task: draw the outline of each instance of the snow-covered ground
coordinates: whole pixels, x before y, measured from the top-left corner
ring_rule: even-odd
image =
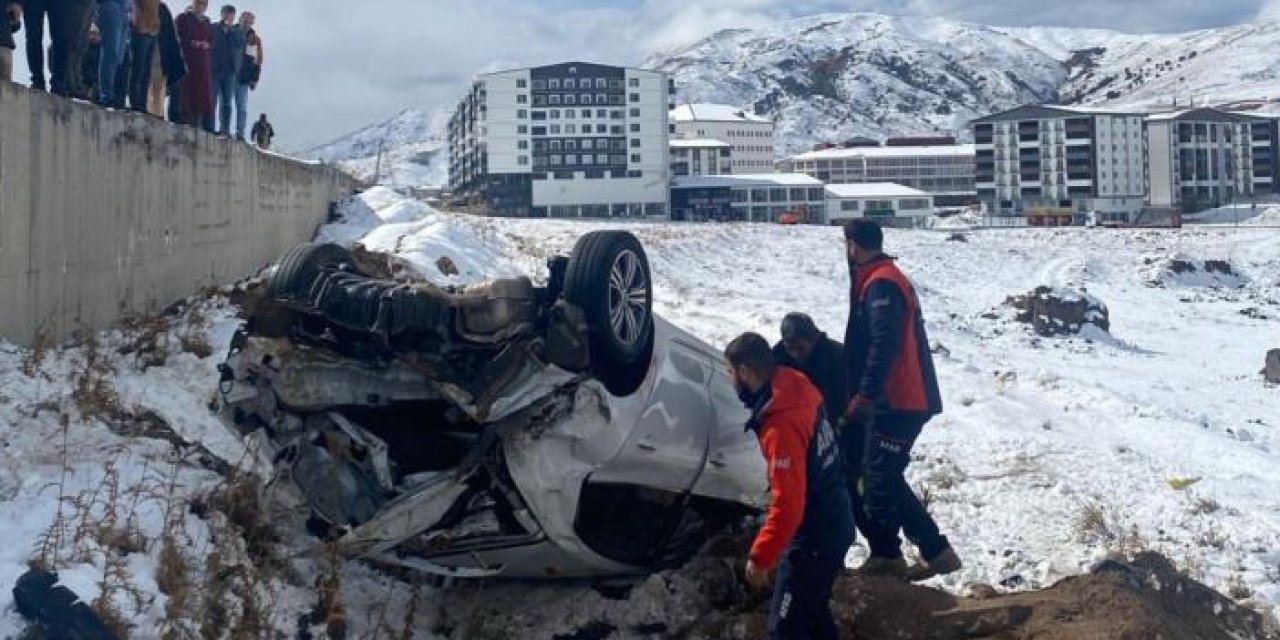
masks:
[[[948,240],[949,233],[888,231],[887,244],[919,287],[937,357],[947,411],[926,429],[910,474],[967,564],[963,571],[937,584],[959,592],[974,581],[1017,589],[1042,586],[1082,570],[1109,551],[1145,547],[1163,551],[1211,585],[1280,609],[1280,405],[1280,389],[1266,386],[1258,372],[1267,349],[1280,347],[1280,230],[1203,227],[1160,231],[1059,229],[969,232],[966,242]],[[323,231],[323,237],[366,244],[410,258],[432,279],[458,284],[496,275],[540,274],[545,257],[569,250],[579,234],[599,228],[628,228],[642,238],[654,266],[657,312],[718,347],[745,330],[773,336],[787,311],[806,311],[834,335],[845,325],[848,281],[838,229],[765,225],[698,225],[480,219],[442,213],[376,188],[348,209],[348,219]],[[43,400],[69,394],[75,354],[42,365],[50,379],[21,372],[24,351],[8,348],[0,357],[0,541],[0,586],[18,575],[56,511],[62,433],[57,412],[35,412]],[[163,415],[177,432],[232,460],[237,449],[203,408],[216,380],[215,361],[184,354],[142,374],[121,364],[119,395]],[[449,598],[471,603],[488,621],[536,639],[572,632],[607,610],[647,606],[645,602],[613,602],[580,587],[507,585],[476,589]],[[1039,339],[998,309],[1007,298],[1043,285],[1074,289],[1099,298],[1110,309],[1111,331],[1073,339]],[[164,447],[114,436],[100,424],[73,417],[68,433],[73,471],[63,493],[96,486],[114,447],[128,452],[131,478],[157,468]],[[412,587],[357,564],[347,564],[341,587],[351,630],[400,629]],[[285,628],[315,602],[305,596],[313,574],[304,573],[280,589]],[[1235,275],[1229,280],[1177,272],[1168,260],[1178,256],[1228,262]],[[425,589],[416,596],[415,637],[433,639],[441,595]],[[134,619],[143,638],[164,617],[159,598]],[[153,585],[155,564],[143,552],[129,564],[138,584]],[[70,573],[91,598],[99,565],[79,563]],[[233,323],[215,313],[211,337],[220,349]],[[191,470],[183,482],[194,487],[219,481],[208,471]],[[449,256],[461,273],[446,281],[435,264]],[[0,617],[0,635],[15,632],[19,620],[9,612]],[[193,541],[207,525],[188,517]],[[153,514],[143,518],[152,531],[164,522]]]

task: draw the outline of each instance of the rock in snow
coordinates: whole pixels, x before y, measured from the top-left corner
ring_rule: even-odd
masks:
[[[1027,294],[1009,298],[1006,303],[1019,311],[1015,320],[1032,325],[1037,334],[1046,337],[1077,335],[1085,325],[1093,325],[1105,332],[1110,330],[1109,311],[1104,303],[1090,295],[1072,290],[1042,286]]]
[[[1266,357],[1265,366],[1262,372],[1268,382],[1276,384],[1280,384],[1280,349],[1275,349],[1268,352]]]

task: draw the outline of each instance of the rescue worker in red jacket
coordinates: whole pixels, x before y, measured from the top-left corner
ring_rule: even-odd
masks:
[[[911,451],[925,424],[942,410],[941,398],[919,301],[915,289],[890,256],[883,252],[883,230],[873,220],[855,220],[844,229],[852,277],[851,306],[845,339],[849,378],[853,395],[841,423],[841,443],[846,455],[862,455],[855,501],[864,512],[871,556],[861,570],[867,573],[899,576],[916,581],[959,571],[962,562],[904,477]],[[908,568],[901,550],[900,530],[918,548],[924,563]]]
[[[832,586],[854,537],[852,514],[838,441],[823,408],[823,396],[801,372],[776,365],[770,344],[758,334],[746,334],[731,342],[725,353],[739,397],[753,413],[746,427],[757,434],[766,463],[772,499],[765,521],[750,550],[745,576],[750,584],[760,589],[767,585],[771,574],[776,574],[769,616],[769,638],[776,640],[836,640],[839,636],[830,608]]]

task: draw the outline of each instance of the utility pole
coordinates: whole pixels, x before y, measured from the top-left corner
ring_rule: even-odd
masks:
[[[385,138],[379,140],[379,145],[375,165],[375,171],[373,180],[373,184],[376,185],[380,184],[381,168],[385,142]]]

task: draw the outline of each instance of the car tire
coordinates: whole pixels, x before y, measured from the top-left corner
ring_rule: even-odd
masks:
[[[354,265],[354,259],[348,250],[337,244],[306,243],[295,247],[285,254],[274,273],[270,277],[266,285],[265,295],[270,300],[293,301],[304,301],[309,294],[316,279],[324,270],[338,267],[342,265]]]
[[[653,291],[650,266],[642,244],[632,233],[620,231],[592,232],[580,238],[572,252],[565,276],[564,292],[566,300],[582,309],[589,327],[592,370],[611,393],[622,397],[637,391],[647,373],[653,349],[654,320],[652,310]]]

